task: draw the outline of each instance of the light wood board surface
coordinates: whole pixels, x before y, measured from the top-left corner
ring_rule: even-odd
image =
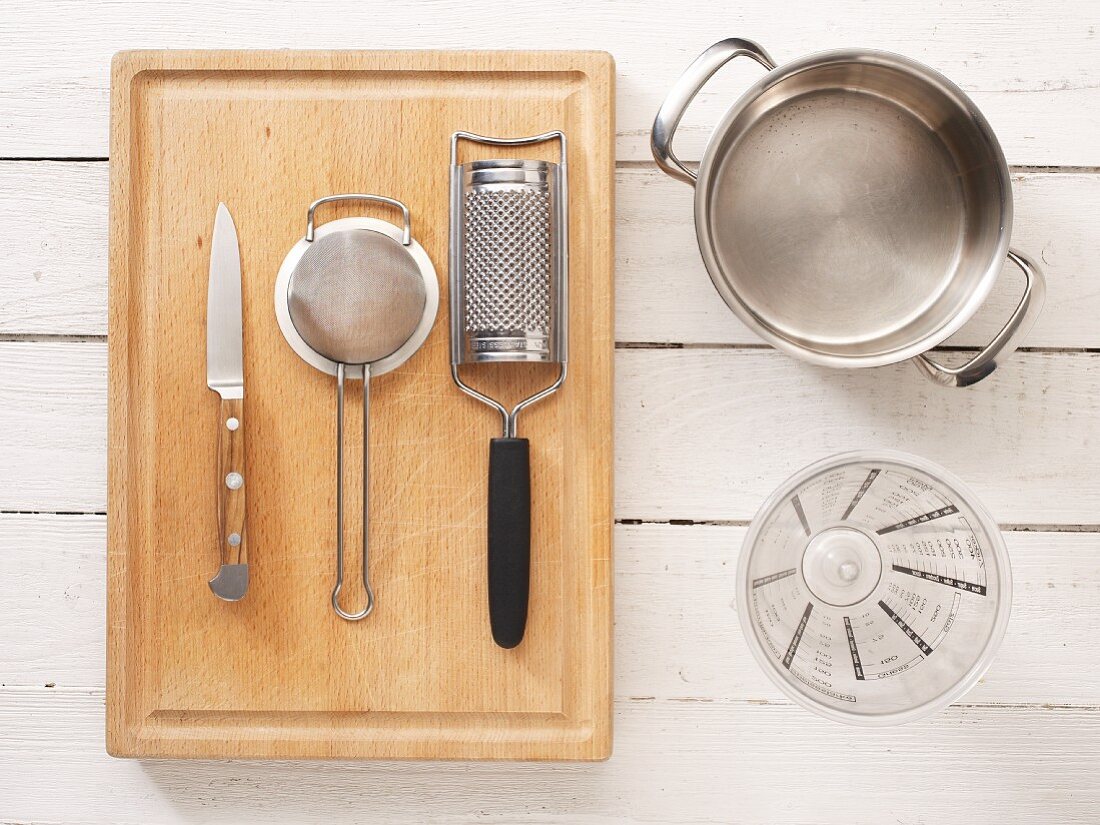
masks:
[[[108,751],[121,757],[601,759],[610,755],[610,628],[612,280],[612,59],[601,52],[146,52],[123,52],[114,61],[109,350]],[[410,208],[414,236],[437,266],[441,306],[446,308],[450,141],[454,131],[507,136],[537,135],[559,127],[570,137],[570,377],[560,392],[523,415],[520,434],[532,443],[531,599],[524,642],[510,651],[496,646],[489,631],[486,574],[487,444],[501,430],[497,415],[460,392],[449,376],[449,313],[441,310],[426,342],[406,363],[371,380],[369,510],[373,612],[360,623],[339,619],[330,603],[336,564],[335,379],[302,361],[281,336],[273,308],[273,285],[282,259],[304,233],[306,209],[319,196],[366,192],[398,199]],[[212,211],[220,201],[230,206],[240,239],[244,314],[244,459],[248,497],[249,591],[239,603],[220,602],[206,585],[219,566],[219,432],[224,426],[217,396],[206,387],[206,304]],[[343,609],[356,613],[367,599],[361,580],[363,405],[357,380],[345,407]],[[553,381],[556,365],[469,368],[465,380],[512,405]],[[374,204],[326,205],[317,222],[358,213],[395,220]]]
[[[1099,6],[1084,0],[981,2],[712,3],[510,3],[506,26],[498,5],[479,0],[369,4],[324,0],[309,5],[259,0],[148,3],[131,0],[14,0],[0,24],[0,249],[7,264],[0,309],[0,821],[30,823],[282,822],[803,823],[1096,823],[1100,806],[1100,597],[1100,491],[1096,479],[1100,294],[1096,233],[1100,217]],[[615,753],[608,763],[589,765],[123,761],[103,751],[106,472],[107,170],[109,60],[115,50],[134,48],[593,48],[610,50],[617,62],[616,340],[616,516],[615,552]],[[856,46],[896,50],[943,71],[971,95],[991,121],[1014,168],[1014,243],[1039,258],[1049,278],[1048,302],[1023,359],[1013,359],[970,407],[922,384],[910,366],[840,374],[808,368],[767,350],[730,316],[711,288],[694,246],[689,188],[658,174],[648,155],[648,125],[673,80],[704,47],[723,36],[752,36],[783,61],[820,49]],[[747,657],[732,605],[734,570],[745,522],[773,486],[807,461],[852,446],[904,446],[940,461],[966,479],[1005,527],[1014,573],[1014,611],[1002,650],[985,678],[960,704],[920,724],[892,731],[864,731],[822,721],[789,704]],[[731,65],[689,111],[678,149],[696,159],[717,116],[760,71]],[[972,347],[984,341],[1014,300],[1014,272],[953,343]]]

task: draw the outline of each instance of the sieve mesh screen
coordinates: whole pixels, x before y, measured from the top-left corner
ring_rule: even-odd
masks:
[[[306,344],[331,361],[351,365],[374,363],[396,352],[412,335],[422,319],[426,303],[425,285],[416,262],[402,244],[389,236],[367,229],[351,229],[317,237],[294,269],[289,282],[288,307],[292,323]]]

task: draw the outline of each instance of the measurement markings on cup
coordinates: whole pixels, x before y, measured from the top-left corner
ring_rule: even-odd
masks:
[[[878,602],[880,607],[891,619],[921,651],[926,656],[930,656],[933,652],[933,648],[929,645],[895,612],[883,601]]]
[[[812,534],[802,503],[798,495],[794,495],[791,500],[792,505],[796,512],[803,528],[808,537]]]
[[[855,495],[842,516],[841,520],[846,521],[850,516],[877,477],[881,474],[881,469],[872,469]]]
[[[830,717],[869,724],[895,724],[917,718],[954,701],[977,680],[990,659],[1007,617],[1010,581],[1003,541],[992,518],[947,471],[911,456],[859,452],[840,455],[804,468],[775,492],[750,525],[738,564],[738,613],[749,644],[769,675],[794,701]]]
[[[924,580],[944,585],[983,596],[987,596],[987,589],[985,585],[968,582],[964,580],[929,572],[922,571],[894,564],[892,570]]]
[[[786,570],[758,578],[753,580],[753,589],[784,579],[795,574],[798,570],[794,568]]]
[[[784,667],[790,670],[793,661],[813,609],[813,603],[807,603],[799,624],[789,645],[783,660]]]
[[[958,513],[958,508],[954,505],[947,505],[937,510],[934,510],[881,529],[877,530],[877,535],[883,535],[947,516]]]
[[[863,681],[865,678],[862,663],[849,616],[844,616],[843,621],[844,625],[855,676],[856,680]]]

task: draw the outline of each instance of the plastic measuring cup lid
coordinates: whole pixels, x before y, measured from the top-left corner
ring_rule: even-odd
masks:
[[[974,685],[989,666],[1007,626],[1011,601],[1011,573],[1003,539],[992,518],[957,478],[931,462],[895,451],[844,453],[809,466],[785,482],[763,505],[747,533],[738,567],[737,602],[741,625],[755,658],[777,685],[799,704],[829,718],[854,724],[883,725],[912,721],[947,706]]]

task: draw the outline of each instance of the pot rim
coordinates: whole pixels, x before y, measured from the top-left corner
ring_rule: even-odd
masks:
[[[744,91],[725,113],[712,132],[699,165],[695,184],[694,219],[698,246],[712,284],[729,308],[756,334],[775,347],[808,362],[830,367],[851,368],[873,367],[902,362],[927,352],[957,332],[975,313],[989,295],[1008,254],[1013,217],[1013,201],[1009,168],[999,141],[985,117],[965,92],[943,74],[920,62],[896,53],[881,50],[847,48],[816,52],[777,66]],[[1000,190],[1000,230],[997,244],[981,275],[962,308],[933,331],[907,344],[882,353],[843,355],[810,349],[775,332],[765,319],[744,304],[722,276],[723,271],[715,256],[713,239],[706,216],[712,179],[721,164],[717,159],[717,147],[745,107],[771,87],[794,75],[839,63],[858,63],[892,68],[909,74],[920,81],[936,88],[952,101],[969,120],[987,145],[996,164],[997,185]]]

